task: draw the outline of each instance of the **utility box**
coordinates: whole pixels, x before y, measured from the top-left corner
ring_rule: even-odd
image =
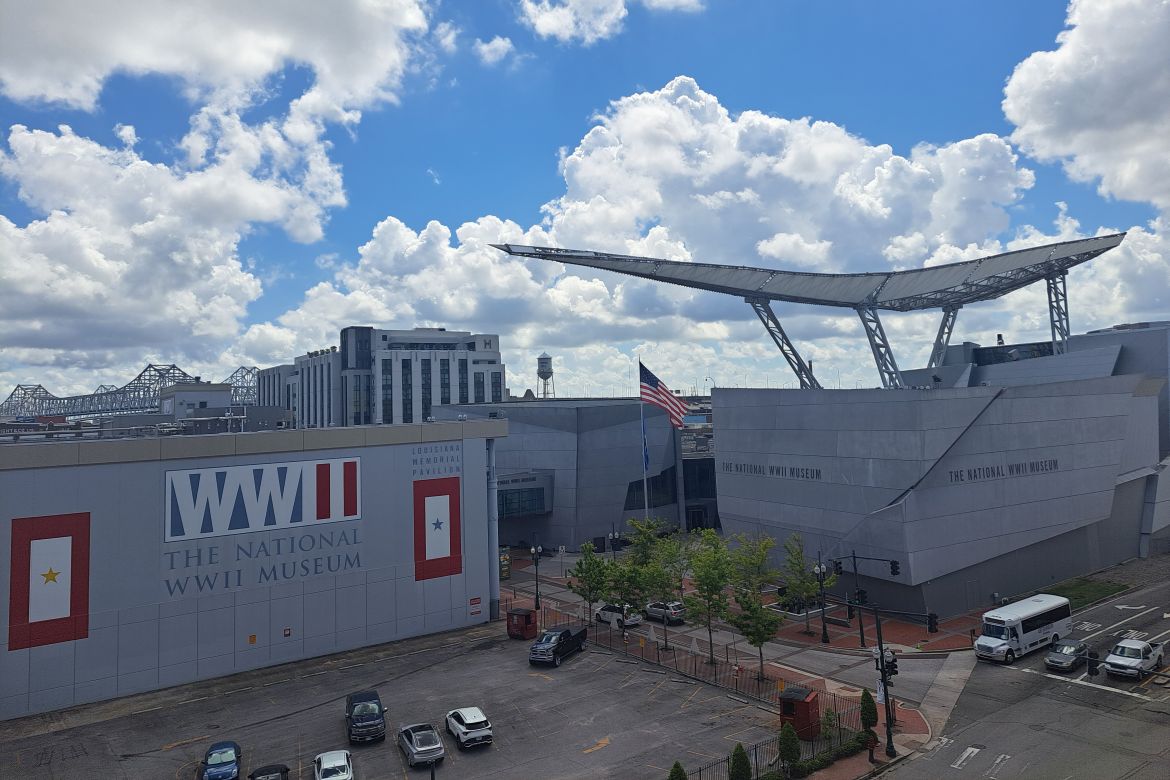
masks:
[[[791,723],[800,739],[808,741],[816,739],[819,735],[821,730],[818,692],[799,686],[787,686],[780,696],[781,719],[782,723]]]
[[[507,629],[509,638],[528,639],[535,639],[538,631],[536,610],[525,608],[513,608],[507,612]]]

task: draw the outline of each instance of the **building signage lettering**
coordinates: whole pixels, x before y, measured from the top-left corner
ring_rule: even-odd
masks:
[[[238,589],[274,584],[305,577],[326,574],[337,574],[362,568],[360,528],[356,526],[340,530],[326,530],[233,543],[219,543],[163,552],[164,586],[167,598],[206,595]]]
[[[164,541],[168,543],[273,530],[301,530],[307,526],[353,520],[361,517],[360,458],[274,463],[165,472]]]
[[[1026,476],[1043,473],[1059,471],[1059,461],[1055,458],[1051,458],[981,466],[958,469],[951,469],[947,471],[949,483],[962,483],[984,481],[1009,477]]]
[[[411,448],[411,454],[412,476],[416,478],[421,477],[436,477],[460,475],[462,464],[462,443],[442,443],[419,445]]]
[[[786,464],[780,465],[725,461],[721,461],[720,466],[721,471],[732,474],[742,474],[777,478],[803,480],[823,480],[822,469],[818,467],[803,466],[796,464]]]

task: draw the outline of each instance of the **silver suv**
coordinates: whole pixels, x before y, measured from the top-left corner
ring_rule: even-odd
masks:
[[[613,628],[619,629],[640,624],[642,619],[641,615],[634,611],[630,605],[615,605],[607,604],[602,606],[595,612],[594,620],[599,623],[607,623]]]
[[[643,611],[646,618],[669,624],[678,623],[683,623],[685,618],[685,606],[679,601],[664,602],[659,601],[648,603]]]

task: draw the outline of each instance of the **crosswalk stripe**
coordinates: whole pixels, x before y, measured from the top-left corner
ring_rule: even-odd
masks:
[[[982,749],[974,747],[967,747],[957,760],[949,766],[953,768],[958,769],[962,769],[966,763],[972,759]]]

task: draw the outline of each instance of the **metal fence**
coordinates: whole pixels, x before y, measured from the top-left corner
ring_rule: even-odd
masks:
[[[680,634],[675,641],[668,628],[655,625],[655,641],[617,629],[605,623],[589,623],[579,611],[569,611],[543,604],[539,615],[540,627],[589,625],[588,642],[630,659],[661,666],[683,677],[719,686],[744,696],[770,704],[783,715],[795,713],[794,700],[784,698],[784,692],[795,687],[817,691],[819,713],[832,712],[832,728],[820,730],[815,738],[801,740],[801,760],[805,760],[850,742],[861,729],[859,701],[827,691],[819,680],[791,681],[768,670],[762,678],[758,672],[758,656],[740,653],[728,645],[716,649],[713,661],[710,649],[694,653],[687,638]],[[778,735],[745,748],[753,767],[753,777],[780,769]],[[698,780],[726,780],[729,769],[729,758],[724,758],[689,772],[688,777]]]

